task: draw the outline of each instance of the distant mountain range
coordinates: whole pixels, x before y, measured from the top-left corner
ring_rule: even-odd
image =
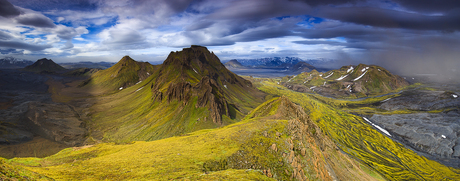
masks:
[[[81,61],[81,62],[63,63],[59,64],[65,68],[69,69],[86,68],[91,68],[106,69],[116,64],[113,62],[93,62]]]
[[[10,69],[23,68],[34,63],[33,61],[21,59],[13,57],[5,57],[0,59],[0,69]]]
[[[297,57],[272,57],[270,58],[246,59],[233,59],[225,63],[226,66],[230,68],[277,68],[288,69],[289,71],[293,71],[292,67],[293,67],[300,62],[308,63],[306,64],[302,64],[302,67],[308,65],[309,70],[316,69],[319,71],[328,71],[331,69],[324,68],[331,64],[336,63],[336,60],[332,59],[327,59],[323,58],[303,60]],[[296,71],[299,68],[297,67]]]

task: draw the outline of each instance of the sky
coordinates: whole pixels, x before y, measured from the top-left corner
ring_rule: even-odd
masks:
[[[460,67],[460,1],[455,0],[288,0],[107,0],[0,0],[0,57],[11,56],[32,60],[43,58],[50,58],[57,62],[100,61],[117,62],[123,55],[129,55],[135,60],[161,63],[171,51],[178,51],[191,45],[199,45],[206,46],[222,60],[292,56],[306,60],[319,58],[336,60],[336,66],[363,63],[380,65],[401,73],[407,71],[419,73],[458,72]]]

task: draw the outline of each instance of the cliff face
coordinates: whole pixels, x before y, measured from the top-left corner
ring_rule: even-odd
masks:
[[[240,77],[230,71],[220,62],[219,58],[204,47],[195,45],[189,48],[185,48],[181,51],[177,52],[172,52],[164,62],[159,70],[158,76],[151,87],[156,101],[166,98],[170,102],[174,100],[180,101],[187,105],[192,97],[197,97],[198,101],[195,107],[207,107],[210,112],[210,116],[215,124],[222,125],[222,115],[226,115],[230,117],[229,111],[230,97],[244,97],[245,92],[259,92],[252,86],[251,82]],[[238,91],[233,93],[230,89]]]

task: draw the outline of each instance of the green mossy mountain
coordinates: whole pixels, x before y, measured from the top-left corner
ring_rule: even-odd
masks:
[[[101,97],[93,107],[94,113],[93,120],[89,124],[93,136],[97,139],[104,139],[112,141],[153,140],[179,135],[202,129],[214,128],[240,121],[248,112],[263,102],[265,94],[257,89],[248,81],[238,76],[225,68],[216,55],[208,51],[205,47],[193,46],[177,52],[171,52],[167,59],[157,69],[150,77],[130,87],[120,90],[116,93]],[[102,70],[92,76],[96,77]]]
[[[50,59],[43,58],[38,60],[33,64],[25,67],[23,70],[35,72],[41,73],[40,72],[46,73],[50,73],[62,71],[66,70],[65,68],[57,64],[53,61]]]
[[[99,71],[91,75],[89,79],[83,83],[83,86],[93,86],[98,87],[107,91],[121,90],[122,89],[134,85],[150,76],[158,67],[151,64],[147,62],[138,62],[134,60],[128,56],[124,56],[118,63],[107,69]]]
[[[344,66],[339,69],[330,71],[323,73],[317,72],[316,70],[299,74],[295,76],[288,76],[283,78],[280,83],[289,88],[290,89],[301,92],[318,92],[319,94],[336,97],[363,97],[375,95],[385,94],[404,87],[409,86],[408,82],[399,76],[391,73],[387,70],[379,66],[360,64],[357,66]]]

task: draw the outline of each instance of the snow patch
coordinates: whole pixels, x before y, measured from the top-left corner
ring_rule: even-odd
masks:
[[[459,96],[455,94],[452,95],[453,98],[457,98]]]
[[[136,83],[136,85],[142,82],[143,81],[140,81]]]
[[[367,72],[367,69],[363,74],[353,80],[354,81],[356,81],[363,77]]]
[[[388,98],[386,99],[380,102],[382,102],[382,103],[387,101],[391,99],[392,98]]]
[[[224,85],[225,88],[227,88],[227,85]]]
[[[309,88],[312,89],[316,88],[316,86],[315,86],[311,87]]]
[[[444,140],[446,137],[445,135],[441,135],[441,136]]]
[[[142,88],[137,89],[135,92],[142,90],[144,87],[140,87]]]
[[[323,84],[323,87],[326,83],[325,81]]]
[[[122,90],[123,88],[124,87],[120,87],[119,90]]]
[[[378,71],[381,71],[379,68]]]
[[[354,67],[352,66],[347,70],[347,74],[348,73],[354,70]]]
[[[331,72],[330,74],[323,78],[328,78],[333,75],[334,72]]]
[[[350,84],[348,85],[347,85],[346,89],[350,88],[351,84]]]
[[[318,75],[321,77],[324,75],[322,74]]]
[[[376,125],[369,120],[365,117],[363,117],[364,120],[368,122],[373,126],[378,129],[382,132],[388,135],[389,136],[391,136],[391,134],[386,130],[377,125]]]
[[[149,75],[151,74],[147,72],[147,75]]]
[[[349,75],[347,74],[345,75],[343,75],[337,79],[335,79],[339,81],[347,77]]]
[[[198,74],[198,73],[193,67],[194,72]]]

